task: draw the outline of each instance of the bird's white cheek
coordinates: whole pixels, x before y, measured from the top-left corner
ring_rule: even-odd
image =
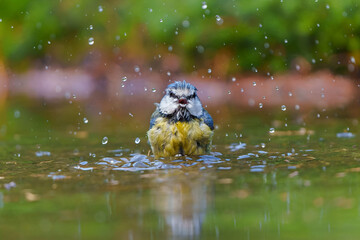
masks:
[[[200,102],[201,101],[192,100],[188,102],[187,109],[190,113],[192,115],[196,117],[200,117],[201,116],[203,112],[202,111],[202,106]]]
[[[178,108],[178,104],[176,100],[169,97],[170,96],[165,96],[161,101],[159,107],[161,112],[163,112],[165,114],[170,114],[174,113],[177,108]]]

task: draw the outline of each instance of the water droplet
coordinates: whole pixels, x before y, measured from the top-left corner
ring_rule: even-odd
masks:
[[[167,73],[167,76],[171,76],[171,72],[169,70]]]
[[[275,87],[276,91],[279,91],[279,87],[277,86]]]
[[[222,25],[224,21],[223,20],[219,15],[214,16],[216,17],[216,22],[218,25]]]
[[[356,62],[354,57],[352,56],[350,59],[351,62],[355,64]]]
[[[244,92],[244,89],[242,88],[239,90],[242,92]]]
[[[286,40],[285,38],[284,43],[287,44],[288,42],[287,38]]]
[[[231,93],[230,89],[228,92],[229,96]]]
[[[152,92],[155,93],[156,91],[156,89],[154,88],[152,88]]]
[[[299,105],[295,105],[295,110],[299,110],[300,108],[300,106]]]
[[[100,4],[100,6],[98,6],[98,10],[99,12],[103,12],[103,8]]]
[[[288,93],[289,97],[293,96],[294,95],[290,92]]]
[[[282,105],[281,108],[282,111],[286,111],[286,109],[287,109],[285,105]]]
[[[208,71],[209,74],[213,71],[209,68]]]
[[[174,48],[170,45],[168,48],[168,52],[169,50],[171,52],[173,49]]]
[[[91,45],[95,44],[94,43],[94,38],[92,37],[91,36],[88,40],[88,44]]]
[[[271,134],[275,133],[275,128],[270,128],[269,131],[270,135]]]
[[[300,65],[296,65],[296,69],[298,72],[301,68]]]
[[[232,81],[235,82],[236,80],[236,78],[234,77],[232,77]]]
[[[150,12],[152,12],[154,10],[150,8],[149,11]]]
[[[188,28],[190,26],[190,22],[188,20],[184,20],[182,23],[182,25],[184,28]]]
[[[257,85],[256,82],[253,82],[253,86],[256,86]]]
[[[261,148],[265,148],[266,146],[266,144],[265,143],[261,143]]]
[[[260,109],[263,108],[263,103],[259,103],[259,107]]]
[[[14,115],[15,118],[19,118],[21,116],[21,112],[19,110],[15,110]]]
[[[122,78],[122,82],[126,82],[127,81],[127,77],[125,76],[123,77]]]
[[[330,7],[328,3],[326,6],[326,9],[330,9]]]
[[[137,137],[135,140],[135,143],[138,144],[139,144],[141,140],[139,140],[141,139]]]
[[[91,30],[93,30],[93,25],[90,25],[89,28]]]
[[[88,123],[88,119],[85,117],[84,116],[83,121],[86,125]]]
[[[160,23],[164,22],[163,21],[163,19],[160,19]]]
[[[203,10],[207,9],[207,3],[206,2],[202,2],[202,9],[205,9]]]
[[[319,112],[317,115],[317,118],[321,118],[319,117],[321,116]]]
[[[129,116],[134,117],[134,115],[133,114],[129,112]]]
[[[108,137],[104,136],[106,137],[103,137],[102,142],[103,146],[104,145],[108,143]]]
[[[137,74],[140,70],[140,67],[136,65],[135,67],[134,65],[134,70]]]

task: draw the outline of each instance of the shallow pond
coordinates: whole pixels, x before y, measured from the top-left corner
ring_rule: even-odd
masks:
[[[301,114],[288,111],[243,110],[227,109],[226,114],[216,109],[212,111],[217,125],[212,153],[205,156],[156,159],[148,155],[149,149],[145,135],[148,125],[147,110],[143,117],[131,115],[122,118],[110,112],[91,112],[81,105],[60,108],[56,105],[25,106],[13,101],[3,112],[0,127],[0,239],[357,239],[360,216],[360,156],[357,114],[342,110],[332,112],[311,111]]]

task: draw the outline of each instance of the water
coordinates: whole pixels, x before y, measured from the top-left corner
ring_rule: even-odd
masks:
[[[304,122],[298,121],[302,117],[289,109],[284,112],[278,108],[271,110],[244,111],[219,117],[214,109],[208,109],[214,116],[217,125],[212,152],[206,155],[157,159],[150,155],[146,139],[147,123],[151,113],[137,114],[130,118],[126,109],[122,117],[102,109],[97,111],[84,113],[91,121],[83,125],[83,118],[76,113],[86,107],[70,105],[62,109],[63,115],[52,115],[58,109],[51,105],[39,112],[30,107],[24,108],[19,104],[12,104],[5,112],[7,118],[0,123],[0,142],[0,239],[232,239],[356,239],[358,234],[360,192],[359,139],[357,117],[343,110],[341,117],[317,118],[315,114],[307,114]],[[21,111],[21,118],[14,117],[14,110]],[[112,141],[101,144],[104,136]]]

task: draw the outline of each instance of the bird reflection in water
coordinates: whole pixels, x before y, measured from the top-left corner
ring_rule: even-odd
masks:
[[[162,213],[169,229],[169,233],[172,239],[199,239],[203,222],[212,199],[212,179],[210,174],[204,174],[197,172],[190,173],[190,172],[185,173],[180,170],[175,170],[159,176],[156,181],[159,181],[159,187],[153,190],[156,201],[156,207],[158,211]]]

